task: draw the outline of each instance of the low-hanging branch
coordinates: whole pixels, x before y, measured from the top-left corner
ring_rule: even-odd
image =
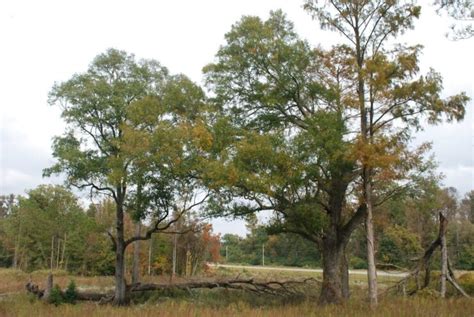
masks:
[[[191,210],[195,207],[200,205],[206,201],[210,194],[208,192],[203,198],[196,202],[195,202],[189,206],[185,206],[173,219],[168,221],[166,224],[161,227],[159,226],[168,216],[170,212],[166,212],[165,215],[155,221],[155,222],[146,233],[142,236],[134,236],[130,238],[125,241],[125,247],[132,243],[136,241],[143,240],[149,240],[153,234],[159,232],[163,232],[169,228],[175,223],[179,221],[184,214]],[[181,233],[186,233],[184,232],[178,232]]]

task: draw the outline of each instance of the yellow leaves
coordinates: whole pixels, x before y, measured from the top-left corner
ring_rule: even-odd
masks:
[[[213,144],[213,137],[211,133],[203,123],[199,123],[192,127],[191,135],[192,139],[197,146],[202,149],[206,151],[210,150]]]
[[[202,166],[203,170],[202,176],[208,184],[208,187],[215,189],[222,187],[230,186],[234,186],[240,181],[240,176],[238,170],[233,166],[220,161],[208,161]]]
[[[134,156],[138,156],[144,153],[149,149],[151,141],[150,135],[146,131],[135,129],[128,125],[123,125],[122,130],[123,136],[121,144],[121,150],[127,155]]]
[[[359,161],[361,165],[365,166],[371,169],[379,169],[379,175],[385,179],[392,179],[396,177],[394,168],[397,166],[401,158],[400,155],[405,147],[404,143],[397,141],[399,140],[395,137],[380,136],[369,142],[361,137],[357,138],[354,145],[352,153],[350,153],[350,158]]]

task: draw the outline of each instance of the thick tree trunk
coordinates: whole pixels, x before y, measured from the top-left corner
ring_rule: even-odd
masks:
[[[349,261],[348,263],[346,252],[344,247],[344,251],[342,256],[342,260],[340,268],[341,268],[341,273],[342,295],[345,300],[347,300],[350,298],[349,279]]]
[[[139,270],[140,262],[140,240],[134,242],[134,251],[133,255],[132,272],[132,284],[135,284],[139,282],[139,278],[140,274]],[[141,224],[139,220],[135,225],[135,236],[140,236],[141,230]]]
[[[115,276],[115,286],[114,305],[120,306],[127,304],[125,273],[125,251],[124,228],[124,221],[123,204],[117,204],[116,215],[116,247]]]
[[[321,304],[335,304],[343,302],[347,294],[348,296],[348,285],[343,286],[343,279],[344,275],[341,268],[344,264],[344,250],[335,240],[325,240],[323,243],[323,279],[321,292],[319,300]],[[342,289],[347,288],[347,291]]]
[[[349,222],[344,223],[342,216],[346,190],[348,182],[341,176],[335,177],[331,185],[331,195],[329,199],[330,213],[329,211],[330,223],[324,234],[324,238],[320,241],[322,250],[323,260],[323,282],[320,297],[320,303],[325,304],[340,303],[349,298],[349,286],[348,265],[345,252],[347,243],[352,232],[361,222],[364,219],[365,213],[358,209],[356,213]]]

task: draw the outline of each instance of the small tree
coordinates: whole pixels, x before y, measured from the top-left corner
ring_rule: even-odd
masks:
[[[71,280],[67,287],[63,297],[64,297],[64,302],[67,303],[71,304],[75,304],[76,299],[77,295],[76,286],[75,282],[72,280]]]

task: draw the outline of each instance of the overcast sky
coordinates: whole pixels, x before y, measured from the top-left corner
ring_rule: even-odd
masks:
[[[20,194],[43,183],[59,183],[59,178],[45,179],[41,177],[42,169],[52,164],[51,149],[51,138],[65,131],[59,110],[47,105],[47,95],[54,82],[67,80],[75,73],[84,72],[94,57],[111,47],[133,53],[139,58],[154,58],[175,73],[183,73],[202,84],[201,68],[212,61],[219,46],[224,44],[224,35],[242,15],[256,15],[266,18],[270,10],[282,9],[295,24],[297,32],[311,43],[328,47],[339,40],[337,36],[320,31],[317,24],[302,9],[303,0],[238,0],[125,1],[83,0],[79,1],[21,0],[1,0],[0,8],[0,194],[14,193]],[[473,73],[474,39],[456,42],[449,41],[444,36],[450,22],[445,18],[438,17],[430,7],[425,7],[414,31],[408,32],[401,40],[410,43],[419,43],[425,46],[422,62],[422,69],[434,68],[443,75],[446,95],[465,91],[472,99],[474,90]],[[464,122],[429,127],[418,135],[414,142],[432,141],[434,153],[439,164],[439,171],[445,175],[444,185],[457,187],[461,194],[474,189],[474,121],[471,101]],[[214,221],[214,227],[217,232],[246,233],[242,222],[227,223],[223,221]]]

